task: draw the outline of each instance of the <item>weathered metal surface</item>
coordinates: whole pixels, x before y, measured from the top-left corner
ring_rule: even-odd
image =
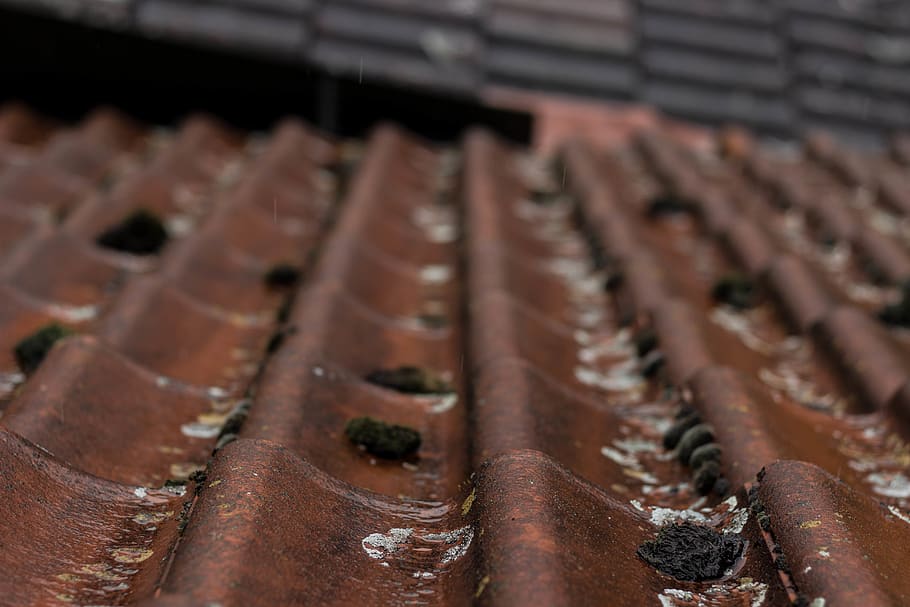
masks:
[[[868,195],[892,161],[860,155],[843,165],[829,159],[849,156],[835,144],[811,142],[811,153],[792,160],[743,144],[725,158],[661,131],[604,152],[577,140],[556,164],[472,130],[459,147],[428,145],[389,125],[371,135],[341,204],[335,205],[337,145],[294,122],[283,122],[259,145],[206,118],[191,119],[173,136],[155,134],[108,110],[88,118],[77,128],[28,144],[34,170],[78,173],[86,190],[58,226],[36,217],[10,223],[11,243],[0,258],[0,448],[3,452],[0,604],[272,605],[276,604],[587,605],[781,605],[824,598],[826,604],[901,604],[908,592],[899,579],[908,505],[906,340],[901,329],[876,326],[875,306],[894,302],[908,240],[860,209],[895,209],[882,195],[856,205],[855,187]],[[719,578],[680,582],[639,557],[639,546],[683,519],[741,538],[746,548]],[[142,257],[96,246],[98,232],[144,206],[163,216],[172,236],[158,254]],[[351,440],[347,422],[366,416],[420,433],[420,447],[400,459],[382,458]],[[31,375],[21,374],[12,351],[18,341],[54,319],[78,331],[53,346]],[[69,156],[70,140],[115,155],[114,164]],[[732,304],[716,286],[733,275],[753,296]],[[853,248],[847,253],[813,234],[816,224]],[[270,284],[265,277],[280,263],[284,277]],[[676,556],[690,563],[698,557],[692,545]]]

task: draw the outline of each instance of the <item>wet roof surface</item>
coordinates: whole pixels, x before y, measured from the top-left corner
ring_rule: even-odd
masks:
[[[906,76],[910,60],[910,10],[905,2],[890,0],[764,0],[434,0],[207,0],[42,0],[0,0],[0,4],[153,38],[187,42],[314,66],[349,79],[396,84],[483,100],[500,88],[569,94],[593,99],[638,100],[682,118],[713,124],[742,123],[766,134],[794,137],[814,128],[824,128],[852,142],[873,145],[886,139],[890,130],[910,128],[910,82]]]
[[[910,340],[899,288],[910,276],[906,142],[896,141],[890,154],[862,155],[817,135],[801,150],[759,148],[741,131],[700,137],[632,113],[610,141],[575,140],[556,158],[509,146],[480,130],[449,146],[431,145],[388,125],[361,141],[337,141],[289,118],[266,134],[244,134],[201,114],[170,131],[138,124],[112,110],[100,110],[69,127],[11,105],[0,110],[0,404],[1,604],[161,605],[408,604],[447,605],[890,605],[910,602],[903,552],[910,536],[907,428],[910,397],[906,359]],[[679,520],[709,526],[737,551],[709,580],[682,582],[639,557],[642,545]],[[349,420],[366,416],[420,432],[420,446],[400,459],[384,459],[352,443]],[[26,375],[17,344],[51,322],[70,329]],[[144,256],[110,248],[111,241],[158,245]],[[695,562],[686,549],[669,557]],[[888,304],[892,325],[877,319]]]

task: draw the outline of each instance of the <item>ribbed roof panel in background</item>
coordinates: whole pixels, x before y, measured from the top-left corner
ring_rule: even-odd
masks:
[[[2,0],[4,5],[153,38],[191,43],[314,67],[351,80],[411,87],[486,102],[501,88],[552,93],[602,100],[641,100],[673,115],[708,124],[743,123],[763,134],[796,138],[815,128],[823,128],[856,145],[881,145],[893,131],[910,129],[910,80],[906,76],[910,55],[910,12],[898,1],[833,2],[825,0],[727,1],[617,0],[450,0],[431,2],[404,0],[126,0],[119,2],[88,0],[29,2]]]

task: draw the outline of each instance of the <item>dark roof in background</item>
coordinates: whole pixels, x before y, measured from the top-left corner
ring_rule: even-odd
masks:
[[[4,5],[145,36],[242,51],[281,61],[304,63],[350,79],[392,83],[484,100],[490,88],[511,87],[594,98],[644,101],[676,116],[711,124],[738,122],[772,135],[791,136],[820,126],[860,144],[877,143],[890,131],[910,128],[910,11],[905,3],[880,1],[779,0],[775,1],[665,0],[317,0],[2,0]]]

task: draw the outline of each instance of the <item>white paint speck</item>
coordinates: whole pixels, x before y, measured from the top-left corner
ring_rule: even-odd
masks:
[[[147,489],[143,487],[136,487],[133,492],[138,498],[143,499],[147,497]]]

